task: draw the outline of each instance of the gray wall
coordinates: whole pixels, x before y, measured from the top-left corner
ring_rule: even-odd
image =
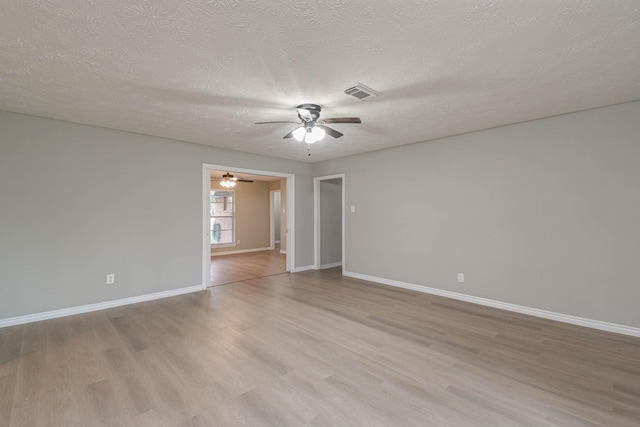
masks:
[[[346,206],[356,205],[356,213],[346,213],[346,270],[575,316],[640,328],[640,261],[640,101],[530,122],[314,164],[314,176],[346,173]],[[465,273],[465,283],[457,283],[458,272]]]
[[[342,178],[327,180],[321,180],[319,184],[320,186],[320,221],[321,265],[326,265],[342,261]]]
[[[304,163],[253,155],[130,133],[4,112],[0,112],[0,319],[113,300],[201,284],[202,242],[202,164],[206,163],[285,173],[294,173],[296,177],[296,223],[295,261],[297,266],[312,265],[313,226],[311,166]],[[107,286],[106,273],[116,273],[116,284]]]
[[[346,270],[536,308],[640,328],[638,261],[640,257],[640,101],[335,160],[313,165],[313,177],[346,173],[346,206],[356,205],[356,213],[346,213]],[[312,167],[307,164],[229,151],[152,137],[10,113],[0,112],[0,319],[198,285],[201,281],[202,163],[295,174],[296,267],[312,265]],[[116,273],[116,285],[106,286],[105,274]],[[456,273],[466,273],[466,283],[456,283]]]

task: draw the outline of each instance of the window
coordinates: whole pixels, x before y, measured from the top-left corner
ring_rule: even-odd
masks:
[[[210,197],[210,218],[211,244],[216,245],[230,245],[235,243],[235,217],[234,194],[234,190],[217,191],[219,190],[211,190]]]

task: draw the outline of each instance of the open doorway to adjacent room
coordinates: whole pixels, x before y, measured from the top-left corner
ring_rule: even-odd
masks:
[[[293,175],[264,171],[250,170],[218,165],[204,165],[203,180],[203,197],[204,215],[203,222],[205,238],[203,244],[203,280],[207,287],[214,286],[278,274],[290,271],[293,264],[292,247],[291,210],[288,206],[293,206],[292,193]]]
[[[314,269],[322,269],[342,267],[343,272],[345,267],[344,255],[345,235],[345,215],[344,211],[345,197],[345,178],[344,174],[314,178]]]

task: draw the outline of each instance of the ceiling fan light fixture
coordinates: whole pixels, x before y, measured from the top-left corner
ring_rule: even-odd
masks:
[[[326,133],[324,129],[320,127],[314,126],[311,132],[314,137],[315,137],[316,141],[322,140],[324,137]]]
[[[300,126],[293,131],[293,136],[297,141],[301,142],[303,141],[305,137],[307,132],[305,128],[306,127]]]
[[[312,127],[308,127],[304,130],[306,131],[304,138],[304,142],[308,144],[312,144],[319,141],[324,138],[325,134],[325,133],[324,129],[314,126]]]
[[[225,188],[230,188],[235,187],[236,183],[232,174],[227,173],[222,176],[222,181],[221,179],[220,185]]]

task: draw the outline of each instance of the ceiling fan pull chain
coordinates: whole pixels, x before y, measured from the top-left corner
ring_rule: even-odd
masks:
[[[307,144],[308,150],[308,156],[311,156],[311,144]]]

